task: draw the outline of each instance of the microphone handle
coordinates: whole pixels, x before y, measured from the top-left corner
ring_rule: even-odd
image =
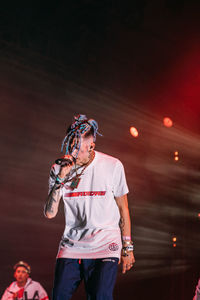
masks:
[[[62,167],[69,165],[71,165],[73,163],[70,159],[58,158],[60,159],[56,159],[55,162],[56,164],[61,166]]]

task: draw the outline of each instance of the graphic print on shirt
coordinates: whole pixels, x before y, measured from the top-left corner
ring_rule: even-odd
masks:
[[[109,250],[112,251],[117,251],[119,248],[118,244],[114,243],[110,243],[112,244],[109,244]]]
[[[84,192],[77,192],[65,193],[65,195],[63,196],[68,197],[73,197],[88,196],[104,196],[106,193],[106,191],[86,191]]]
[[[28,295],[26,290],[24,293],[24,300],[39,300],[40,299],[39,296],[38,291],[35,291],[34,296],[33,294],[33,298],[28,298]]]
[[[20,299],[22,299],[24,294],[24,288],[20,288],[22,289],[18,290],[17,294],[17,298]]]
[[[74,243],[67,238],[63,238],[61,241],[61,244],[64,248],[67,244],[69,247],[73,247],[74,245]]]

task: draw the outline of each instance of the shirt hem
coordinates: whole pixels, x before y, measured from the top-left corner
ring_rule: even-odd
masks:
[[[115,257],[119,259],[120,259],[121,255],[120,253],[114,253],[113,251],[113,253],[92,254],[85,254],[85,255],[82,253],[78,254],[78,253],[71,254],[57,255],[56,259],[61,258],[79,259],[93,259],[104,258]]]

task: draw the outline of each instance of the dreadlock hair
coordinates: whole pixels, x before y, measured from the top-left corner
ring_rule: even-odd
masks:
[[[95,120],[91,119],[87,119],[86,115],[82,115],[80,114],[75,116],[74,117],[74,122],[69,126],[67,130],[66,135],[62,143],[61,151],[62,153],[65,147],[66,151],[64,154],[69,155],[76,149],[78,150],[75,157],[76,159],[81,146],[81,137],[82,135],[86,138],[92,135],[95,143],[96,138],[96,134],[101,135],[98,131],[98,124]]]

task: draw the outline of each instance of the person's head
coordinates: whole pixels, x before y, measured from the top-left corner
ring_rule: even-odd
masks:
[[[86,163],[90,154],[94,149],[95,148],[96,134],[100,134],[98,132],[98,125],[96,121],[92,119],[88,120],[86,116],[84,115],[78,115],[74,117],[75,121],[71,124],[67,130],[66,135],[63,141],[62,146],[62,152],[65,146],[66,150],[66,155],[70,155],[74,157],[75,158],[77,163]]]
[[[17,282],[18,286],[23,287],[26,283],[28,278],[31,271],[30,267],[27,263],[23,261],[20,261],[13,267],[14,271],[14,276]]]

